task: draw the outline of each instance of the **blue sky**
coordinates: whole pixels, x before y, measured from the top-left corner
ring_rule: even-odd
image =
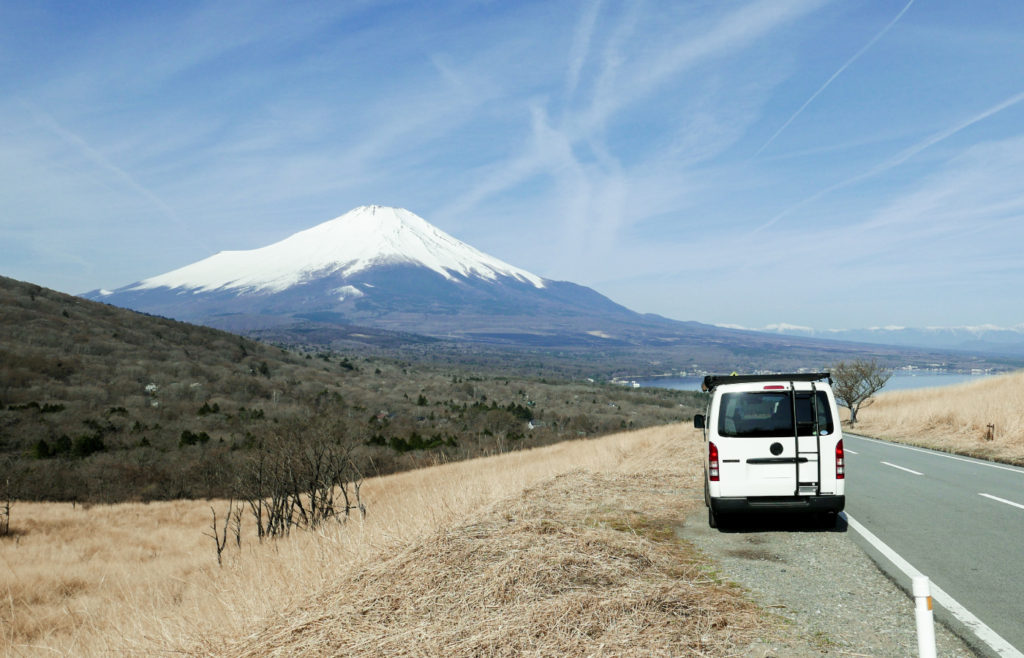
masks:
[[[259,247],[368,203],[404,207],[487,253],[545,277],[588,285],[635,310],[681,319],[759,327],[782,322],[821,329],[878,326],[1021,325],[1024,310],[1024,4],[1002,0],[857,2],[808,0],[633,2],[574,2],[0,2],[0,274],[73,293],[121,286],[199,260],[219,251]]]

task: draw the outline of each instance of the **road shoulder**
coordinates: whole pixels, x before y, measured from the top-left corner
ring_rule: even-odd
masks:
[[[680,531],[681,537],[695,546],[720,567],[722,577],[734,582],[750,593],[751,598],[792,624],[794,635],[813,638],[819,655],[839,655],[906,656],[918,653],[913,603],[909,596],[878,569],[874,563],[854,541],[842,520],[835,530],[824,531],[811,525],[783,520],[736,526],[724,532],[707,527],[706,511],[702,508],[688,516]],[[974,652],[944,626],[936,625],[937,652],[943,656],[975,656]],[[789,655],[786,647],[765,646],[762,655]]]

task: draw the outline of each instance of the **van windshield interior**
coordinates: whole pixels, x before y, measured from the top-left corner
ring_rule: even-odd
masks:
[[[722,395],[718,419],[718,435],[730,437],[777,437],[794,436],[797,429],[802,437],[815,434],[814,409],[811,391],[796,392],[796,429],[793,421],[793,402],[789,391],[769,392],[727,393]],[[827,396],[824,391],[817,391],[817,425],[821,435],[833,434],[834,427]]]

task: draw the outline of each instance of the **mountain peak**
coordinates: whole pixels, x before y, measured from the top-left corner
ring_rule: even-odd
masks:
[[[345,214],[262,248],[245,251],[225,251],[193,264],[141,281],[131,290],[143,290],[163,287],[207,292],[215,290],[235,290],[251,292],[278,292],[311,279],[337,273],[347,277],[379,265],[410,264],[427,268],[452,281],[456,275],[494,280],[500,276],[511,277],[539,288],[546,286],[542,278],[483,253],[447,234],[414,213],[400,208],[369,205],[357,207]]]

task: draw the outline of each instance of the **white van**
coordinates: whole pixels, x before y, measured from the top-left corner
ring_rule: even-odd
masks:
[[[826,524],[834,525],[836,517],[845,507],[845,464],[841,429],[829,373],[795,374],[706,376],[702,387],[710,396],[706,414],[694,416],[694,426],[705,431],[705,500],[709,513],[709,525],[714,528],[723,520],[740,513],[799,512],[818,515]]]

